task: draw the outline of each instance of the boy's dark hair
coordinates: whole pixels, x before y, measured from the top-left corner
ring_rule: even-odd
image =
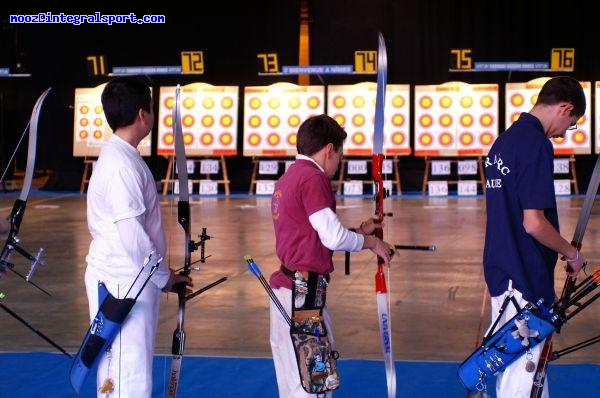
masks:
[[[113,79],[106,84],[101,96],[101,100],[105,116],[110,127],[114,131],[122,127],[129,126],[134,122],[138,112],[141,108],[150,113],[151,101],[151,92],[146,79],[139,76],[121,76]]]
[[[543,86],[538,96],[537,103],[549,105],[553,105],[562,102],[567,102],[573,105],[573,109],[570,114],[580,117],[585,114],[586,104],[585,94],[581,85],[576,79],[567,76],[560,76],[549,79]]]
[[[347,134],[343,128],[339,125],[337,121],[329,116],[323,114],[321,115],[313,116],[307,119],[300,125],[297,136],[297,153],[307,156],[311,156],[326,146],[328,143],[332,143],[335,150],[338,151],[343,144]]]

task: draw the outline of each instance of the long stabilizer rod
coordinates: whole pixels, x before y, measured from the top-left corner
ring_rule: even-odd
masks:
[[[9,308],[4,305],[5,304],[0,303],[0,308],[1,308],[25,326],[47,342],[56,348],[61,352],[70,358],[73,356],[67,352],[60,346],[52,340],[30,324],[17,314]],[[4,293],[0,293],[0,299],[4,297]]]

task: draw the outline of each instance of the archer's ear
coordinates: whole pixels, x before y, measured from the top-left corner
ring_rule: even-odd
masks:
[[[328,143],[325,147],[325,152],[327,156],[331,156],[335,151],[334,147],[332,143]]]
[[[568,102],[564,102],[559,104],[560,113],[563,114],[567,115],[565,116],[570,116],[572,111],[574,108],[573,104],[572,104]]]

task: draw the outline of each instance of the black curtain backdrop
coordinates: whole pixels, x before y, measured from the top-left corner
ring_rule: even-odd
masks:
[[[188,11],[126,9],[115,14],[164,14],[166,24],[83,24],[78,26],[63,24],[11,24],[8,16],[50,11],[5,11],[0,17],[0,66],[33,74],[31,78],[0,78],[0,165],[4,168],[26,124],[37,96],[50,85],[54,90],[45,103],[39,135],[37,169],[53,169],[53,175],[46,188],[54,190],[78,190],[83,168],[83,158],[72,158],[73,104],[75,87],[94,87],[107,81],[108,77],[91,77],[87,75],[86,56],[103,54],[107,57],[109,69],[115,66],[178,65],[181,50],[203,50],[205,58],[205,74],[200,76],[150,76],[156,93],[161,85],[185,84],[197,81],[218,85],[266,85],[279,81],[297,82],[296,76],[278,77],[258,76],[257,53],[278,52],[280,65],[298,65],[300,0],[267,0],[234,5],[229,2],[198,6],[204,11],[197,14]],[[600,32],[589,2],[571,2],[552,8],[547,1],[405,0],[309,0],[310,26],[310,63],[314,65],[331,64],[353,64],[355,50],[376,50],[378,31],[384,32],[388,51],[388,82],[398,84],[438,84],[448,81],[501,84],[500,115],[504,114],[503,85],[507,82],[523,82],[542,75],[538,73],[515,72],[465,73],[450,72],[450,48],[471,48],[474,61],[549,61],[551,47],[575,47],[575,71],[568,74],[580,80],[593,81],[600,80],[600,56],[596,45]],[[251,160],[242,156],[242,118],[243,98],[240,98],[238,156],[228,159],[233,192],[247,192],[251,174]],[[403,190],[420,189],[423,175],[423,159],[409,156],[400,158]],[[311,84],[353,84],[362,81],[375,81],[375,76],[311,76]],[[596,155],[577,156],[577,170],[581,189],[585,191]],[[157,180],[164,177],[166,160],[158,155],[146,159]],[[25,167],[27,148],[22,148],[17,155],[19,167]],[[82,11],[67,14],[90,14],[99,10]],[[558,73],[542,73],[551,76]]]

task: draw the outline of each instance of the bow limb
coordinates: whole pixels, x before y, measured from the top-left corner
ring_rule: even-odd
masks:
[[[34,105],[29,122],[28,155],[26,168],[22,188],[19,197],[15,202],[10,217],[10,230],[0,255],[0,270],[7,268],[46,294],[51,295],[47,291],[30,281],[37,266],[45,263],[41,258],[44,249],[40,249],[35,257],[18,245],[19,240],[18,235],[25,211],[28,197],[30,192],[35,167],[37,140],[37,134],[39,119],[44,101],[52,88],[49,88],[41,94]],[[16,251],[32,263],[26,276],[14,270],[14,264],[10,263],[9,261],[13,251]]]
[[[383,150],[385,98],[387,82],[387,57],[385,43],[383,36],[380,32],[378,38],[378,62],[377,85],[374,130],[374,141],[372,163],[372,172],[374,183],[375,216],[378,223],[383,222],[385,216],[384,201],[386,194],[383,182],[382,172],[384,156]],[[386,368],[387,398],[396,398],[396,380],[395,367],[393,359],[390,308],[390,304],[383,267],[385,263],[383,258],[377,257],[378,268],[375,276],[376,292],[381,344]],[[383,239],[383,228],[377,228],[374,233],[378,238]]]
[[[26,201],[28,197],[30,190],[35,167],[37,140],[37,135],[39,120],[43,103],[45,99],[51,90],[51,88],[49,88],[42,93],[36,102],[35,106],[34,106],[30,120],[29,138],[28,145],[28,157],[23,186],[19,199]]]
[[[2,175],[0,178],[0,182],[3,182],[13,160],[27,132],[29,131],[28,158],[27,169],[29,171],[29,164],[35,162],[36,154],[37,132],[39,117],[44,100],[51,90],[51,88],[49,88],[39,96],[34,106],[29,120],[21,135],[13,153],[12,154]],[[33,170],[32,168],[29,179],[24,177],[23,188],[20,197],[22,200],[26,200],[30,189],[32,176],[33,176]]]

